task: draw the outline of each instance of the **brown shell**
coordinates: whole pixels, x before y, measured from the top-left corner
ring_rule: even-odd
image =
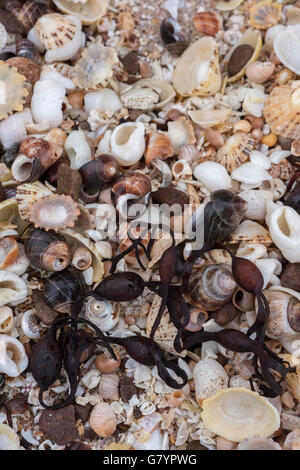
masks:
[[[41,61],[41,57],[35,45],[30,40],[23,38],[22,38],[17,41],[16,42],[16,52],[17,56],[25,58],[30,59],[36,63],[40,63]]]
[[[279,178],[284,181],[289,181],[293,175],[294,173],[293,167],[291,163],[286,159],[283,159],[278,165],[272,164],[271,168],[269,171],[270,175],[274,178]]]
[[[254,4],[250,9],[250,23],[252,27],[259,29],[267,29],[277,24],[280,21],[282,5],[279,4],[270,0],[265,0],[267,1],[262,1]]]
[[[221,22],[220,16],[213,12],[207,11],[209,12],[200,12],[195,15],[193,20],[195,28],[197,29],[197,31],[205,35],[210,36],[215,36],[218,32],[220,28]]]
[[[58,195],[53,194],[39,200],[33,204],[30,210],[30,221],[38,228],[42,228],[47,231],[52,230],[57,231],[74,227],[76,221],[80,215],[80,211],[77,203],[74,202],[70,196]]]
[[[113,196],[117,198],[126,194],[131,194],[140,197],[147,195],[151,190],[151,182],[149,177],[144,174],[137,172],[130,171],[126,173],[126,175],[118,179],[114,184],[112,188],[112,192]]]
[[[214,160],[222,165],[226,168],[228,172],[231,172],[238,167],[244,163],[249,159],[249,153],[253,150],[255,145],[255,141],[251,135],[247,133],[237,132],[230,137],[220,148],[214,158]]]
[[[0,22],[5,28],[7,32],[7,33],[18,34],[23,34],[24,32],[24,28],[22,24],[15,16],[10,14],[9,12],[4,10],[0,10]]]
[[[0,240],[0,269],[4,269],[8,267],[10,265],[15,262],[18,256],[18,246],[17,242],[14,238],[8,237],[6,237]]]

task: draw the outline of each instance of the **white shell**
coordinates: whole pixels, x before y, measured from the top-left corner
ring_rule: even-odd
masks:
[[[255,150],[251,152],[250,153],[250,161],[254,164],[263,168],[267,170],[271,168],[271,164],[270,160],[266,155],[259,151]]]
[[[128,122],[120,125],[114,130],[111,136],[111,147],[113,156],[117,159],[118,163],[123,166],[130,166],[136,163],[141,159],[144,154],[145,150],[145,127],[143,123],[137,122],[139,123]]]
[[[0,307],[8,304],[12,305],[16,305],[22,302],[24,302],[27,296],[27,288],[26,284],[23,279],[16,275],[6,270],[0,270]]]
[[[39,320],[36,314],[35,310],[31,309],[25,312],[22,316],[21,323],[21,327],[24,334],[29,338],[35,340],[33,339],[38,339],[42,336],[41,335],[42,328],[38,325],[39,321]]]
[[[300,24],[288,26],[277,34],[274,41],[274,51],[276,55],[283,64],[288,68],[294,72],[299,75],[300,73],[300,59],[298,51],[300,38]]]
[[[272,180],[272,178],[266,170],[260,166],[256,165],[251,162],[246,162],[239,167],[234,170],[231,174],[232,179],[244,183],[252,185],[258,186],[264,181],[268,180]]]
[[[261,225],[254,221],[250,220],[244,220],[234,232],[233,232],[229,238],[229,243],[239,243],[243,242],[250,243],[259,243],[266,244],[268,247],[272,242],[269,232]]]
[[[0,423],[0,450],[18,450],[20,447],[20,440],[18,436],[14,430],[10,427],[8,425]]]
[[[266,214],[266,205],[268,200],[273,201],[273,195],[270,191],[260,190],[246,190],[248,191],[243,191],[239,193],[239,197],[240,197],[246,201],[248,205],[245,215],[246,218],[260,222],[264,222]]]
[[[194,171],[194,177],[204,185],[208,190],[212,192],[221,189],[229,189],[231,186],[231,179],[227,171],[224,166],[218,163],[210,161],[206,161],[195,166]]]
[[[187,161],[183,160],[179,160],[173,164],[172,169],[172,173],[175,179],[183,178],[192,176],[192,169],[190,165]]]
[[[281,31],[285,30],[285,26],[281,24],[277,24],[277,25],[270,27],[272,28],[267,29],[265,37],[265,49],[266,49],[270,52],[272,52],[273,51],[274,43],[275,38],[278,36]]]
[[[122,104],[116,92],[107,88],[103,89],[95,92],[87,93],[84,98],[85,109],[88,114],[91,110],[96,110],[105,113],[109,112],[114,114],[122,108]]]
[[[267,202],[267,212],[266,223],[268,224],[271,237],[276,246],[280,249],[283,255],[289,262],[294,263],[300,262],[300,216],[293,208],[286,206],[278,206],[271,202]]]
[[[273,285],[280,284],[280,280],[276,275],[281,273],[282,269],[281,263],[277,260],[273,259],[260,259],[255,261],[255,263],[257,267],[258,267],[262,274],[264,279],[264,283],[263,290],[264,288],[265,290],[269,283]]]
[[[20,341],[8,335],[0,334],[0,373],[6,374],[10,377],[17,377],[27,368],[28,364],[28,359],[24,347]]]
[[[67,138],[65,144],[65,148],[73,170],[79,169],[83,165],[91,160],[92,158],[91,150],[87,142],[84,132],[80,130],[76,130],[71,132]]]
[[[155,429],[151,434],[146,442],[139,442],[137,438],[133,444],[134,449],[137,450],[160,450],[162,449],[163,441],[163,435],[159,429]]]
[[[0,307],[0,333],[4,334],[8,333],[12,330],[13,326],[13,310],[9,307],[5,306],[1,306],[3,307]]]
[[[0,25],[0,50],[2,50],[5,46],[7,42],[8,36],[7,32],[5,28],[1,22]]]
[[[66,93],[66,89],[62,84],[50,78],[40,80],[35,83],[31,103],[31,109],[33,118],[36,123],[47,123],[50,128],[55,128],[60,126],[63,121],[63,116],[62,105]]]
[[[197,400],[201,405],[203,399],[205,399],[221,390],[227,388],[229,379],[227,374],[225,370],[220,363],[215,360],[211,358],[205,358],[198,362],[194,368],[193,372],[193,376],[195,384],[195,392]]]
[[[238,257],[242,257],[248,259],[253,262],[261,258],[265,258],[267,255],[267,248],[265,245],[261,244],[257,244],[241,243],[236,253]]]

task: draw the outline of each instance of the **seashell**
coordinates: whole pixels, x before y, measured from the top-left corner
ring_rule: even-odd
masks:
[[[188,439],[189,435],[189,430],[186,422],[185,421],[181,423],[178,429],[176,438],[175,445],[177,447],[179,447],[185,444]]]
[[[38,124],[45,125],[46,130],[59,127],[63,121],[63,114],[62,107],[66,92],[66,88],[60,83],[52,78],[45,78],[37,81],[34,86],[32,99],[31,100],[31,110],[34,121]]]
[[[272,75],[275,69],[275,64],[271,62],[267,62],[253,61],[255,62],[250,62],[246,67],[246,75],[248,79],[252,82],[260,84],[266,82]]]
[[[174,148],[171,143],[170,139],[163,133],[153,133],[148,135],[147,146],[146,144],[145,160],[148,167],[152,166],[152,161],[157,159],[161,159],[163,160],[173,156],[174,154]]]
[[[201,304],[208,311],[215,310],[228,302],[231,298],[237,287],[229,266],[224,265],[210,265],[206,267],[199,268],[193,273],[191,274],[189,282],[189,292],[192,298],[197,304]]]
[[[0,450],[19,450],[20,448],[20,440],[18,435],[12,428],[5,424],[1,423],[0,426]]]
[[[299,76],[300,70],[300,63],[298,54],[296,53],[300,35],[300,24],[288,26],[278,33],[275,38],[273,43],[274,51],[276,55],[283,65],[294,72]]]
[[[18,207],[17,202],[15,198],[10,198],[0,202],[0,223],[9,224],[13,225],[19,234],[22,234],[27,227],[28,227],[28,223],[24,222],[20,216],[18,211]]]
[[[111,374],[117,371],[119,368],[121,364],[121,359],[119,353],[116,351],[114,351],[116,355],[117,359],[118,360],[114,360],[111,356],[109,356],[105,353],[103,353],[97,356],[95,360],[95,367],[99,370],[104,374]]]
[[[269,303],[270,313],[267,324],[267,333],[270,338],[277,339],[286,336],[290,336],[294,335],[300,331],[300,324],[299,320],[300,310],[300,298],[299,294],[293,295],[293,291],[289,289],[285,291],[277,290],[275,286],[271,289],[265,290],[264,293]]]
[[[273,178],[279,178],[284,181],[289,181],[292,177],[294,173],[292,164],[286,159],[284,159],[277,165],[272,165],[271,170],[270,168],[270,173]]]
[[[21,322],[21,326],[22,330],[26,337],[35,340],[40,338],[42,329],[39,325],[39,319],[36,314],[35,310],[30,309],[32,310],[28,310],[22,315]]]
[[[3,307],[0,307],[0,333],[3,334],[8,334],[12,330],[14,322],[13,314],[13,310],[9,307],[5,306],[1,306]]]
[[[100,112],[105,113],[109,112],[114,114],[122,108],[122,103],[119,98],[115,91],[107,88],[94,92],[88,93],[84,96],[84,101],[85,109],[87,113],[95,109]]]
[[[5,374],[9,377],[17,377],[27,368],[28,364],[28,359],[24,347],[20,341],[13,337],[4,334],[0,334],[0,373]]]
[[[145,132],[145,127],[143,123],[137,122],[139,123],[126,122],[116,127],[113,132],[111,136],[111,147],[113,156],[117,159],[118,163],[123,166],[129,166],[133,165],[139,161],[142,157],[145,151],[145,140],[144,136]]]
[[[18,209],[19,213],[23,220],[29,220],[30,208],[35,202],[44,197],[52,194],[52,192],[44,185],[38,181],[28,184],[18,185],[16,192],[16,197],[18,204]]]
[[[216,0],[216,8],[222,11],[228,11],[233,10],[239,6],[243,1],[244,0]]]
[[[227,120],[231,113],[231,108],[225,108],[223,109],[203,109],[188,111],[188,113],[193,122],[204,129],[216,126],[223,123]]]
[[[80,130],[72,131],[67,138],[65,142],[65,149],[69,158],[70,162],[71,169],[75,170],[81,168],[85,164],[91,161],[92,156],[90,147],[86,139],[84,132]]]
[[[218,32],[222,24],[222,19],[219,15],[214,12],[209,11],[201,12],[195,14],[193,21],[194,25],[198,32],[199,32],[206,36],[215,36]]]
[[[260,436],[253,436],[244,440],[238,444],[237,449],[238,450],[244,450],[248,451],[255,450],[261,450],[268,451],[281,450],[281,448],[279,444],[272,439],[264,438]]]
[[[63,271],[54,273],[52,276],[44,281],[44,287],[43,294],[45,303],[53,309],[61,313],[71,313],[73,304],[80,298],[83,296],[85,287],[84,279],[80,271],[63,270]]]
[[[119,230],[118,237],[120,241],[119,245],[119,249],[121,253],[127,250],[132,244],[132,242],[128,236],[128,229],[130,225],[125,223],[120,225]],[[140,269],[141,267],[137,259],[134,251],[132,251],[126,255],[125,255],[124,259],[127,265],[132,267],[136,269]],[[141,235],[143,238],[143,244],[146,249],[150,240],[150,236],[149,232],[143,234],[144,230],[141,226],[138,230],[134,226],[134,233],[131,232],[131,236],[134,236],[134,238],[138,238]],[[149,261],[145,253],[143,248],[137,247],[140,260],[145,267],[148,265]]]
[[[35,202],[30,209],[30,222],[33,223],[36,228],[41,228],[47,231],[50,230],[59,231],[68,228],[74,227],[75,223],[80,213],[77,202],[76,204],[70,196],[53,194],[54,195],[47,196]]]
[[[83,2],[77,2],[73,0],[53,0],[53,2],[59,10],[64,13],[74,15],[78,17],[81,21],[83,25],[93,24],[99,21],[105,14],[107,10],[107,0],[87,0]]]
[[[235,450],[237,445],[233,442],[226,439],[218,436],[216,439],[216,450]]]
[[[5,237],[0,240],[0,269],[5,269],[9,266],[15,262],[18,256],[18,246],[17,241],[13,238],[9,237]]]
[[[299,428],[295,428],[287,435],[283,445],[283,450],[299,450],[300,442],[300,432]]]
[[[13,67],[11,67],[3,61],[0,61],[0,120],[7,118],[9,115],[15,111],[22,111],[25,102],[25,98],[29,95],[25,85],[26,78],[22,75]]]
[[[269,181],[273,179],[270,174],[262,167],[257,165],[250,161],[242,164],[242,165],[232,171],[231,175],[232,179],[233,179],[242,183],[256,187],[260,186],[264,181]]]
[[[119,178],[114,184],[112,188],[112,198],[118,211],[125,220],[130,219],[134,219],[141,216],[146,212],[148,207],[151,188],[151,183],[150,179],[147,175],[137,172],[127,172],[124,176]]]
[[[194,368],[193,372],[193,376],[195,384],[195,390],[196,398],[200,406],[202,405],[202,401],[220,391],[220,390],[228,388],[228,384],[229,378],[225,370],[220,363],[215,360],[211,358],[206,358],[199,361]]]
[[[27,288],[26,284],[24,280],[18,276],[6,270],[2,269],[0,272],[0,307],[8,304],[11,305],[17,305],[20,303],[24,302],[27,296]]]
[[[248,190],[239,192],[239,196],[246,201],[248,205],[245,215],[246,218],[249,219],[260,222],[264,222],[266,214],[267,209],[266,208],[267,201],[273,200],[273,196],[270,191],[260,190]]]
[[[265,0],[254,4],[249,10],[250,16],[249,22],[252,27],[258,29],[267,29],[275,25],[279,22],[281,15],[282,6],[278,3],[273,2],[269,0]]]
[[[288,288],[298,291],[300,291],[300,264],[298,263],[287,263],[283,269],[283,271],[280,277],[281,283],[282,286]]]
[[[73,81],[76,86],[85,90],[92,90],[100,86],[105,87],[113,75],[113,68],[118,60],[116,52],[113,48],[103,46],[100,35],[99,38],[93,42],[89,42],[88,46],[83,51],[81,57],[76,63],[73,70],[74,70]]]
[[[162,80],[148,79],[144,79],[134,82],[133,89],[139,89],[140,87],[145,90],[151,90],[155,92],[155,93],[159,95],[159,99],[157,103],[155,103],[151,109],[161,109],[174,98],[176,93],[172,85],[167,82]],[[122,100],[123,102],[124,95],[122,95]],[[141,109],[140,107],[136,109]]]
[[[152,161],[152,167],[154,167],[150,174],[152,185],[153,191],[157,190],[164,190],[169,187],[172,181],[172,173],[169,165],[163,161],[159,159]],[[156,191],[155,195],[157,195],[157,191]]]
[[[103,301],[91,299],[87,303],[85,313],[85,317],[97,326],[104,332],[107,332],[114,328],[117,324],[119,319],[118,312],[113,310],[113,307],[111,303],[107,301]]]
[[[231,172],[244,163],[248,160],[250,153],[253,149],[255,144],[255,141],[249,133],[236,132],[235,134],[228,139],[224,145],[222,145],[214,158],[216,162],[222,165],[226,168],[228,172]]]
[[[267,247],[261,244],[253,244],[241,243],[238,249],[237,250],[237,256],[246,258],[247,259],[253,262],[255,262],[260,259],[263,258],[267,258],[268,254],[268,252]]]
[[[231,83],[236,81],[245,74],[247,64],[251,62],[256,61],[259,57],[262,46],[262,40],[260,32],[256,30],[247,30],[241,38],[229,52],[226,56],[224,60],[228,63],[228,76],[229,74],[228,82]]]
[[[190,45],[183,53],[178,60],[174,70],[173,81],[175,89],[180,95],[187,96],[195,95],[204,96],[212,95],[218,92],[221,86],[221,77],[218,60],[218,46],[215,40],[210,37],[203,37]]]
[[[80,270],[83,271],[87,269],[91,266],[92,262],[92,256],[88,249],[84,247],[81,247],[76,249],[73,255],[72,260],[72,264],[75,268]]]
[[[269,227],[269,231],[274,244],[280,249],[283,255],[288,261],[293,263],[300,262],[300,253],[298,248],[300,240],[300,216],[293,208],[286,206],[277,206],[275,203],[267,202],[267,214],[266,221]]]
[[[119,385],[120,379],[118,375],[116,374],[103,374],[100,379],[100,381],[98,389],[100,397],[101,397],[105,400],[113,401],[117,401],[119,398]]]
[[[262,244],[268,246],[272,243],[272,239],[270,233],[261,225],[253,221],[249,220],[244,220],[234,232],[230,236],[228,240],[228,244],[239,244],[243,242],[246,243]]]
[[[25,252],[33,265],[48,271],[63,271],[70,262],[71,254],[70,249],[62,236],[54,233],[55,232],[46,232],[42,230],[31,228],[26,234],[24,244]]]
[[[174,121],[168,121],[168,137],[171,143],[175,150],[185,145],[190,144],[195,144],[196,140],[193,127],[190,121],[189,121],[183,116]]]
[[[253,115],[251,116],[260,117],[262,116],[262,112],[264,108],[267,95],[260,89],[251,89],[249,90],[248,90],[245,98],[243,102],[243,110],[247,113]]]
[[[45,58],[46,62],[63,61],[68,60],[75,56],[82,44],[82,29],[80,20],[75,16],[66,16],[56,13],[50,13],[39,18],[34,27],[34,31],[38,39],[45,48],[46,50]]]
[[[116,416],[110,405],[106,403],[98,403],[92,410],[89,421],[90,426],[96,434],[100,437],[105,438],[111,436],[115,432],[117,424]]]
[[[148,440],[145,442],[144,440],[140,441],[137,439],[134,441],[133,446],[134,450],[147,450],[145,451],[154,450],[162,450],[164,449],[163,444],[163,435],[159,429],[155,429],[150,435],[147,433]]]
[[[298,7],[291,7],[291,8],[287,10],[287,25],[295,25],[300,23],[300,11]]]
[[[118,177],[119,173],[119,166],[115,158],[110,155],[104,155],[101,155],[94,160],[88,162],[80,167],[80,173],[82,177],[85,188],[87,191],[96,192],[103,188],[107,184],[112,182]]]
[[[23,112],[16,113],[5,119],[0,122],[0,140],[4,148],[7,149],[11,147],[15,144],[20,144],[27,134],[26,125],[30,125],[32,122],[32,116],[30,108],[26,108]]]
[[[218,393],[203,401],[202,407],[203,409],[201,416],[205,426],[211,431],[220,436],[235,442],[241,442],[245,439],[257,435],[263,437],[267,437],[273,434],[280,426],[280,418],[276,409],[268,400],[257,393],[243,388],[232,388],[219,391]]]
[[[0,11],[0,21],[1,23],[4,27],[7,33],[9,33],[13,35],[20,35],[24,34],[24,27],[22,23],[13,15],[9,12],[2,9]]]
[[[188,40],[188,35],[183,32],[179,24],[174,17],[171,17],[164,19],[162,23],[161,22],[160,33],[161,38],[165,45],[180,43],[186,40]]]
[[[215,162],[209,161],[205,161],[195,166],[193,171],[195,179],[201,182],[208,190],[212,192],[223,189],[229,189],[232,183],[229,175],[226,169],[222,164]]]

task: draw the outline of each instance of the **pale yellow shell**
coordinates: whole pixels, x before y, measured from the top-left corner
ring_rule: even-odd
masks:
[[[77,30],[77,26],[72,18],[56,13],[44,15],[36,22],[34,29],[37,37],[47,50],[52,50],[60,48],[64,46],[70,42],[75,36]]]
[[[10,198],[0,203],[0,222],[10,223],[16,226],[16,230],[21,234],[25,231],[29,224],[29,223],[22,220],[19,214],[18,209],[18,205],[16,199]]]
[[[111,436],[115,432],[117,424],[116,416],[110,405],[107,403],[98,403],[92,410],[89,421],[91,427],[96,433],[100,437],[105,438]]]
[[[4,119],[9,116],[12,112],[17,111],[22,111],[25,100],[28,94],[28,92],[25,86],[26,78],[22,75],[17,72],[16,68],[8,66],[4,61],[0,61],[0,120]]]
[[[254,4],[250,9],[250,18],[249,22],[253,28],[262,29],[267,29],[277,24],[280,19],[282,6],[278,3],[274,2],[270,0],[265,0],[267,1],[262,1]]]
[[[264,116],[267,123],[270,127],[272,132],[277,135],[295,140],[300,139],[300,81],[294,81],[284,85],[274,88],[267,99],[265,107],[263,111]]]
[[[259,435],[263,437],[268,437],[274,433],[280,426],[280,417],[275,407],[265,398],[256,393],[244,388],[231,388],[220,391],[202,402],[203,411],[201,415],[203,422],[208,429],[218,435],[234,442],[240,442],[251,436]]]
[[[83,3],[76,3],[71,0],[53,0],[53,2],[59,10],[65,13],[75,15],[79,17],[83,25],[93,24],[100,20],[105,14],[107,10],[107,0],[88,0]]]
[[[246,67],[249,63],[257,60],[260,54],[262,47],[262,38],[260,32],[257,30],[247,30],[241,38],[229,52],[225,57],[224,62],[228,62],[232,54],[237,47],[241,45],[249,45],[253,47],[254,51],[251,58],[239,72],[233,76],[228,78],[228,82],[231,83],[236,81],[245,74]]]
[[[255,141],[251,135],[252,134],[237,132],[232,135],[218,151],[214,159],[217,162],[221,164],[231,173],[235,169],[248,160],[250,152],[254,149]]]
[[[7,425],[1,423],[0,426],[0,450],[18,450],[20,447],[20,441],[19,437],[13,429]]]

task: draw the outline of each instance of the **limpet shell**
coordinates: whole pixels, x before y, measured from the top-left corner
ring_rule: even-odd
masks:
[[[73,1],[75,0],[52,0],[58,9],[64,13],[75,15],[79,17],[83,25],[93,24],[99,21],[105,14],[107,10],[108,5],[107,0],[89,0],[78,2]]]
[[[244,0],[216,0],[216,8],[222,11],[229,11],[234,9],[238,7],[243,1]]]
[[[262,47],[262,40],[260,32],[257,30],[247,30],[238,42],[228,53],[225,57],[224,61],[228,63],[229,77],[227,82],[231,83],[236,81],[245,74],[247,64],[257,60],[260,54]],[[241,46],[245,46],[244,50],[241,49]],[[250,47],[246,50],[246,46]],[[240,48],[239,51],[237,51],[237,48]],[[246,51],[248,54],[246,56]],[[249,59],[247,61],[246,57]],[[250,46],[252,49],[251,51]]]
[[[218,92],[221,86],[221,76],[218,59],[218,45],[214,39],[210,37],[203,37],[190,45],[183,53],[178,60],[174,70],[173,81],[176,91],[183,96],[193,96],[191,95],[207,96],[212,95]]]
[[[250,9],[250,17],[249,21],[252,27],[258,29],[267,29],[275,25],[279,22],[281,15],[282,6],[278,3],[269,0],[265,0],[254,4]]]
[[[223,109],[203,109],[188,111],[190,117],[194,123],[205,129],[216,126],[226,121],[230,115],[232,110],[231,108],[225,108]]]
[[[229,138],[222,147],[220,147],[214,159],[218,163],[222,164],[230,173],[235,169],[248,160],[250,153],[254,148],[255,144],[254,138],[248,133],[237,132]]]
[[[77,205],[70,196],[52,194],[54,195],[47,196],[35,202],[30,209],[30,216],[29,218],[30,222],[34,224],[36,228],[42,228],[47,231],[52,230],[58,231],[59,230],[74,227],[76,221],[80,214],[80,211]]]
[[[24,75],[19,74],[15,68],[10,66],[3,61],[0,61],[0,120],[4,119],[9,116],[12,112],[17,111],[22,111],[28,92],[25,86],[26,79]]]
[[[202,405],[203,409],[201,416],[206,427],[211,431],[218,435],[235,442],[241,442],[245,439],[252,436],[259,435],[263,437],[267,437],[273,434],[280,426],[280,417],[277,410],[268,400],[257,393],[243,388],[231,388],[226,390],[222,390],[208,399],[204,400]]]

